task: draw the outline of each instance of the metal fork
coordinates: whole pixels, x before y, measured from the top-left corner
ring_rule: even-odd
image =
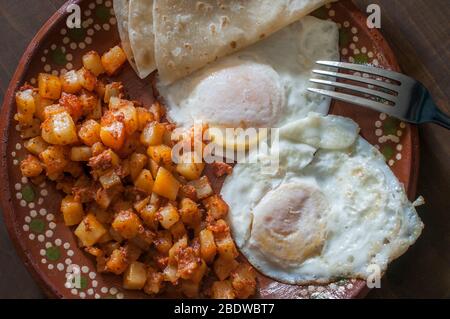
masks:
[[[366,87],[334,81],[333,79],[328,80],[322,79],[309,79],[314,83],[333,87],[343,89],[352,93],[358,93],[368,96],[367,98],[355,95],[325,89],[313,88],[308,88],[309,91],[321,94],[339,100],[370,108],[387,114],[407,122],[415,124],[420,124],[428,122],[433,122],[450,130],[450,117],[442,112],[434,103],[427,89],[419,82],[414,79],[403,74],[374,67],[365,65],[347,63],[330,61],[317,61],[316,63],[323,66],[348,70],[376,76],[391,80],[390,83],[361,76],[354,75],[323,70],[313,70],[313,73],[318,75],[357,82],[370,85]],[[389,102],[383,103],[369,97],[383,99]],[[383,89],[382,91],[372,88],[377,87]],[[398,82],[393,84],[392,80]]]

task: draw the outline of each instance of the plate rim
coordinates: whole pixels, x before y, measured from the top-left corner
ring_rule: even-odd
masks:
[[[45,280],[42,272],[34,260],[25,247],[24,240],[20,238],[20,231],[15,223],[11,192],[9,187],[10,175],[8,170],[7,149],[11,114],[14,94],[24,80],[27,69],[31,63],[32,57],[40,48],[42,42],[58,25],[65,16],[66,10],[69,5],[82,3],[87,0],[69,0],[64,3],[43,25],[29,43],[21,57],[5,92],[0,117],[0,149],[2,156],[0,162],[0,178],[3,182],[0,188],[0,204],[2,211],[4,221],[9,237],[13,244],[17,254],[34,280],[48,298],[63,298],[63,296],[58,288],[49,280]],[[394,52],[389,44],[378,29],[368,29],[365,23],[367,17],[356,5],[353,1],[341,1],[340,4],[344,6],[349,12],[357,23],[365,29],[374,43],[379,47],[388,60],[389,64],[397,71],[401,70]],[[420,161],[420,150],[419,131],[417,125],[410,125],[411,131],[411,163],[409,173],[410,181],[406,192],[410,198],[416,196],[419,173]],[[365,286],[353,293],[351,298],[364,298],[370,290]]]

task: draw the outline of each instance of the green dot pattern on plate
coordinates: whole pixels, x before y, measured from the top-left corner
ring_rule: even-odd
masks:
[[[74,29],[69,29],[68,34],[69,38],[73,40],[74,41],[83,41],[85,37],[86,32],[85,29],[81,28],[72,28]]]
[[[339,41],[340,47],[347,47],[350,41],[350,36],[349,31],[344,29],[340,29],[339,32]]]
[[[36,218],[32,220],[31,219],[30,226],[29,224],[31,230],[36,233],[43,233],[45,229],[45,222],[41,219]]]
[[[111,15],[110,14],[110,10],[104,6],[97,6],[95,13],[96,17],[103,23],[109,22],[108,21]]]
[[[27,185],[23,187],[21,191],[22,195],[22,197],[25,201],[29,203],[34,201],[36,196],[33,187],[29,185]]]
[[[394,156],[394,150],[391,146],[387,145],[386,145],[381,148],[381,152],[384,156],[386,160],[386,161],[390,159]]]
[[[46,249],[46,256],[49,260],[54,261],[58,260],[60,257],[61,256],[60,249],[57,247],[56,247],[53,246]]]
[[[81,276],[80,279],[80,289],[84,290],[85,289],[88,287],[88,278],[84,276]]]
[[[51,57],[53,62],[54,63],[61,66],[64,66],[67,62],[65,55],[62,50],[61,48],[56,48],[56,49],[52,51]]]
[[[386,135],[396,135],[398,127],[399,127],[399,121],[396,119],[389,117],[383,123],[383,130]]]
[[[367,64],[369,61],[368,56],[364,54],[361,53],[359,54],[354,55],[354,59],[355,63],[360,64]]]

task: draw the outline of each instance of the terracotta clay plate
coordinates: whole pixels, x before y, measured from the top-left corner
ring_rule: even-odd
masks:
[[[61,195],[50,182],[36,186],[21,176],[19,164],[26,154],[13,117],[15,112],[14,93],[25,81],[35,85],[38,72],[58,74],[80,67],[82,55],[91,49],[102,53],[119,42],[114,14],[111,0],[87,0],[83,1],[70,1],[53,15],[33,39],[22,58],[6,93],[1,116],[1,197],[4,216],[11,237],[19,253],[36,280],[50,297],[69,298],[148,298],[144,293],[126,291],[121,286],[121,278],[117,276],[98,274],[93,260],[78,248],[72,230],[66,227],[59,212]],[[411,200],[414,196],[418,169],[418,136],[416,128],[379,113],[343,103],[333,103],[332,112],[350,117],[360,124],[362,136],[383,153],[389,166],[404,185]],[[343,1],[320,8],[313,14],[322,19],[330,19],[338,23],[340,28],[340,51],[342,60],[358,63],[368,63],[389,69],[398,70],[398,65],[391,50],[377,30],[369,30],[366,25],[366,17],[349,1]],[[296,286],[281,284],[260,275],[258,298],[350,298],[361,297],[367,292],[365,282],[360,280],[343,280],[323,286]],[[152,101],[151,79],[139,80],[128,65],[116,79],[123,81],[131,98],[147,103]],[[73,2],[81,5],[82,29],[67,29],[66,24],[66,7]],[[80,288],[72,288],[66,285],[68,274],[72,272],[75,264],[81,268]]]

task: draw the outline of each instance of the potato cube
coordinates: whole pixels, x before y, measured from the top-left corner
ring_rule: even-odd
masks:
[[[219,279],[219,280],[223,280],[229,277],[231,273],[234,269],[236,269],[239,264],[238,263],[235,259],[230,259],[222,257],[224,256],[219,255],[219,257],[214,261],[213,268],[214,272]]]
[[[97,242],[107,231],[103,225],[98,221],[94,215],[88,214],[80,223],[74,232],[81,242],[83,246],[92,246],[97,243]]]
[[[182,221],[187,225],[193,228],[200,223],[201,219],[201,213],[198,208],[197,204],[195,202],[188,198],[183,198],[180,203],[180,213]]]
[[[27,89],[22,91],[18,91],[15,96],[18,114],[16,114],[16,120],[22,125],[28,125],[32,122],[34,114],[36,110],[35,103],[34,94],[32,89]]]
[[[101,58],[99,54],[95,51],[90,51],[83,55],[82,60],[84,68],[90,71],[93,75],[98,76],[103,73],[105,72],[105,70],[101,62]]]
[[[255,294],[256,288],[256,273],[254,269],[249,265],[245,263],[241,263],[231,274],[231,282],[237,297],[242,299],[247,298]]]
[[[119,185],[122,185],[121,180],[121,179],[114,170],[111,169],[106,173],[104,175],[100,176],[99,180],[101,184],[104,189],[109,189]]]
[[[182,221],[180,220],[173,225],[169,229],[174,239],[177,240],[182,237],[186,235],[187,233],[186,229]]]
[[[59,99],[60,98],[62,86],[60,80],[57,76],[49,74],[44,73],[40,73],[38,76],[38,83],[39,95],[44,98],[55,100]]]
[[[60,99],[59,100],[59,104],[64,107],[71,116],[75,122],[82,116],[83,112],[83,107],[80,100],[79,99],[76,95],[65,93],[63,92]]]
[[[157,217],[162,227],[166,229],[170,229],[175,223],[177,223],[180,217],[176,208],[170,204],[160,209],[157,214]]]
[[[46,169],[47,175],[50,175],[62,173],[65,168],[69,162],[66,158],[67,158],[63,147],[59,146],[50,146],[38,155],[43,163]]]
[[[48,119],[53,115],[67,111],[65,107],[59,104],[51,104],[53,105],[46,106],[43,113],[44,119]]]
[[[201,259],[200,264],[193,272],[191,276],[190,280],[195,283],[200,283],[205,274],[207,273],[208,269],[208,268],[204,260],[202,260]]]
[[[31,122],[28,125],[24,126],[21,125],[21,129],[20,136],[23,139],[31,138],[39,136],[41,133],[41,121],[37,118],[33,118]]]
[[[124,123],[127,134],[131,136],[137,129],[138,127],[138,122],[137,113],[135,108],[131,102],[127,101],[129,103],[122,106],[114,113],[117,115],[121,115],[123,118],[123,123]]]
[[[124,210],[119,213],[115,218],[112,224],[113,229],[119,233],[123,238],[128,239],[135,237],[143,227],[141,222],[138,216],[130,210]]]
[[[196,191],[196,194],[198,199],[202,199],[206,198],[210,196],[214,193],[212,188],[207,177],[208,176],[202,176],[201,178],[197,180],[191,181],[187,184],[194,187]]]
[[[130,157],[130,173],[133,180],[137,180],[136,179],[139,175],[147,163],[148,159],[146,155],[138,153],[133,153]]]
[[[43,121],[45,120],[44,113],[44,111],[46,107],[51,105],[54,103],[53,100],[47,99],[42,97],[38,94],[34,94],[35,108],[35,113],[36,117]]]
[[[158,170],[159,170],[159,166],[152,158],[148,159],[148,166],[151,172],[153,177],[156,178]]]
[[[151,159],[153,159],[156,163],[166,165],[171,165],[172,163],[172,150],[169,146],[165,145],[159,145],[155,146],[149,146],[147,150],[147,154],[149,155]]]
[[[89,91],[93,91],[95,88],[97,79],[96,78],[92,73],[83,67],[77,71],[78,78],[80,83],[83,88]]]
[[[145,264],[135,261],[130,264],[124,274],[123,281],[123,287],[126,289],[135,290],[139,290],[143,288],[146,282],[147,278],[147,272]]]
[[[21,161],[20,167],[22,175],[26,177],[35,177],[39,175],[40,175],[43,170],[43,167],[39,160],[39,159],[32,155],[28,155],[25,159]]]
[[[77,146],[71,148],[70,159],[73,161],[89,161],[92,155],[92,151],[90,147],[88,146]]]
[[[171,284],[176,284],[179,278],[176,265],[173,265],[169,264],[163,271],[164,281],[167,281],[173,283]]]
[[[198,179],[201,175],[206,164],[202,163],[178,163],[176,167],[176,171],[181,175],[190,181]]]
[[[101,141],[100,136],[100,131],[101,127],[99,123],[96,121],[91,119],[83,122],[78,132],[78,135],[82,142],[87,145],[90,146],[94,145],[96,143]]]
[[[147,280],[143,289],[146,294],[153,295],[158,294],[162,288],[162,283],[164,279],[164,277],[162,273],[158,272],[153,268],[152,267],[148,267],[147,274]]]
[[[141,134],[140,139],[141,143],[142,143],[148,146],[154,146],[159,145],[163,143],[163,138],[165,130],[165,126],[163,124],[153,121],[154,122],[149,122],[144,128]]]
[[[119,121],[115,121],[108,124],[102,125],[101,124],[100,137],[103,144],[117,151],[123,146],[125,139],[125,127],[123,123]]]
[[[116,46],[112,48],[107,52],[102,55],[101,60],[102,64],[108,75],[112,75],[125,63],[127,59],[126,55],[120,46]]]
[[[75,70],[71,70],[60,76],[60,80],[63,92],[74,94],[79,92],[80,91],[82,87],[78,74]]]
[[[134,182],[134,185],[145,192],[150,195],[154,186],[154,182],[151,174],[149,170],[145,169],[143,169],[138,176]]]
[[[217,247],[215,242],[213,233],[208,229],[204,229],[199,232],[200,245],[200,254],[201,258],[205,260],[206,263],[210,263],[213,261],[217,251]]]
[[[138,130],[141,131],[145,128],[147,124],[153,121],[154,121],[154,115],[147,109],[143,107],[136,107],[136,109],[138,120]]]
[[[35,155],[38,155],[44,151],[48,146],[48,144],[43,140],[41,136],[36,136],[24,142],[24,147],[31,153]]]
[[[154,239],[154,243],[156,250],[163,254],[167,254],[171,248],[173,244],[171,232],[167,230],[157,231],[157,236],[155,240]]]
[[[105,85],[105,89],[104,98],[103,97],[104,102],[109,104],[112,97],[120,98],[123,94],[123,85],[119,82],[113,82]]]
[[[170,200],[175,200],[177,196],[179,187],[180,187],[180,183],[166,168],[160,167],[157,174],[153,187],[153,192],[159,195],[167,198]]]
[[[83,113],[87,118],[91,119],[95,119],[97,120],[101,118],[102,112],[102,105],[100,100],[96,94],[87,90],[83,89],[82,90],[78,97],[82,106]]]
[[[224,281],[216,281],[212,284],[211,291],[211,298],[216,299],[233,299],[235,298],[235,294],[231,283],[228,279]]]
[[[221,256],[225,259],[232,259],[236,258],[239,254],[236,247],[234,242],[229,232],[225,232],[227,233],[220,233],[215,236],[215,240],[217,248],[217,250],[220,256]]]
[[[65,145],[74,143],[78,141],[78,139],[75,124],[72,118],[68,112],[63,112],[52,115],[43,122],[42,127],[42,137],[47,143],[59,145]]]
[[[77,225],[83,220],[84,216],[84,212],[82,203],[78,200],[77,200],[71,195],[67,195],[61,202],[61,211],[63,214],[64,221],[66,226],[70,226]]]
[[[221,219],[225,217],[228,213],[229,208],[228,206],[219,195],[213,195],[203,200],[202,202],[205,207],[214,219]]]
[[[106,270],[115,274],[118,275],[122,274],[128,267],[127,255],[125,249],[123,248],[118,248],[113,250],[107,262],[106,263]]]
[[[140,216],[146,226],[155,231],[158,227],[158,222],[157,215],[158,207],[154,205],[150,204],[147,204],[143,209],[139,211]]]
[[[186,297],[191,298],[195,298],[199,296],[199,289],[200,285],[199,283],[195,283],[191,280],[182,280],[181,283],[181,291]]]

